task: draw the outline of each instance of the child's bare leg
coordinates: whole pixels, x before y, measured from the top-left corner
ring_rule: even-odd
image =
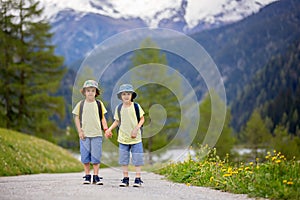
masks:
[[[122,166],[123,172],[123,177],[129,177],[128,174],[128,165],[124,165]]]
[[[136,178],[140,178],[141,176],[141,166],[135,166],[136,172]]]
[[[93,167],[94,175],[98,175],[100,164],[93,164]]]
[[[90,163],[84,163],[84,170],[86,175],[89,175],[90,173]]]

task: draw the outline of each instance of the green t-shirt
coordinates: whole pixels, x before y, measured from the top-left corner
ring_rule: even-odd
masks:
[[[121,116],[121,126],[119,127],[118,138],[118,142],[124,144],[134,144],[138,143],[142,141],[141,134],[141,130],[139,130],[139,131],[136,138],[131,138],[131,134],[132,130],[136,127],[138,123],[134,107],[134,103],[130,103],[132,104],[128,107],[126,107],[122,106],[120,114]],[[118,113],[118,105],[115,110],[114,118],[115,120],[119,120]],[[141,117],[145,114],[144,113],[143,109],[142,109],[139,104],[140,117]]]
[[[89,102],[85,101],[83,106],[82,115],[82,128],[86,137],[92,137],[103,136],[102,127],[101,129],[102,124],[101,124],[99,115],[98,106],[96,101],[92,102]],[[80,102],[78,102],[72,112],[75,115],[79,115]],[[107,113],[107,111],[102,102],[100,101],[102,109],[103,114]]]

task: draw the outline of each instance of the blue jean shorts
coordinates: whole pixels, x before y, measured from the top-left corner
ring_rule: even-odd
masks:
[[[122,165],[129,165],[130,159],[130,151],[132,155],[132,164],[135,166],[140,166],[144,165],[143,154],[143,146],[141,141],[140,143],[134,144],[129,144],[131,145],[125,144],[119,144],[119,164]]]
[[[98,136],[100,137],[87,137],[83,140],[80,139],[80,148],[81,158],[81,162],[85,164],[86,163],[98,164],[101,162],[102,152],[102,137]]]

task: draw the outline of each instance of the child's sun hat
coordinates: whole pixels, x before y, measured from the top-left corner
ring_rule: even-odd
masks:
[[[89,87],[93,87],[96,88],[96,96],[100,95],[100,89],[98,87],[98,83],[96,81],[92,80],[88,80],[86,81],[85,81],[81,90],[80,90],[83,95],[84,95],[84,89]]]
[[[122,84],[119,88],[119,90],[117,94],[118,98],[121,100],[122,100],[121,95],[122,92],[131,92],[132,94],[132,100],[136,98],[137,96],[136,92],[134,90],[132,85],[130,84]]]

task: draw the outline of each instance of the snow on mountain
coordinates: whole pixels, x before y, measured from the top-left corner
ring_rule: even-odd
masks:
[[[52,41],[56,48],[55,52],[65,58],[65,63],[68,64],[76,62],[93,49],[96,45],[115,34],[128,30],[142,27],[163,28],[171,29],[189,34],[235,22],[257,12],[263,7],[277,0],[39,0],[44,9],[44,17],[49,18],[52,28],[51,30],[54,34]]]
[[[65,9],[71,9],[76,12],[87,13],[93,13],[111,17],[117,19],[124,18],[122,19],[140,18],[150,27],[158,27],[161,20],[170,18],[177,15],[179,13],[185,15],[182,16],[186,23],[186,29],[192,29],[200,23],[213,24],[217,21],[225,23],[228,23],[240,20],[249,15],[259,11],[259,9],[277,0],[199,0],[164,0],[162,1],[154,0],[80,0],[40,0],[41,4],[45,7],[45,13],[47,17],[53,20],[59,12]],[[183,13],[179,11],[182,9],[182,5],[185,5]],[[178,18],[173,18],[174,21],[181,20]]]

